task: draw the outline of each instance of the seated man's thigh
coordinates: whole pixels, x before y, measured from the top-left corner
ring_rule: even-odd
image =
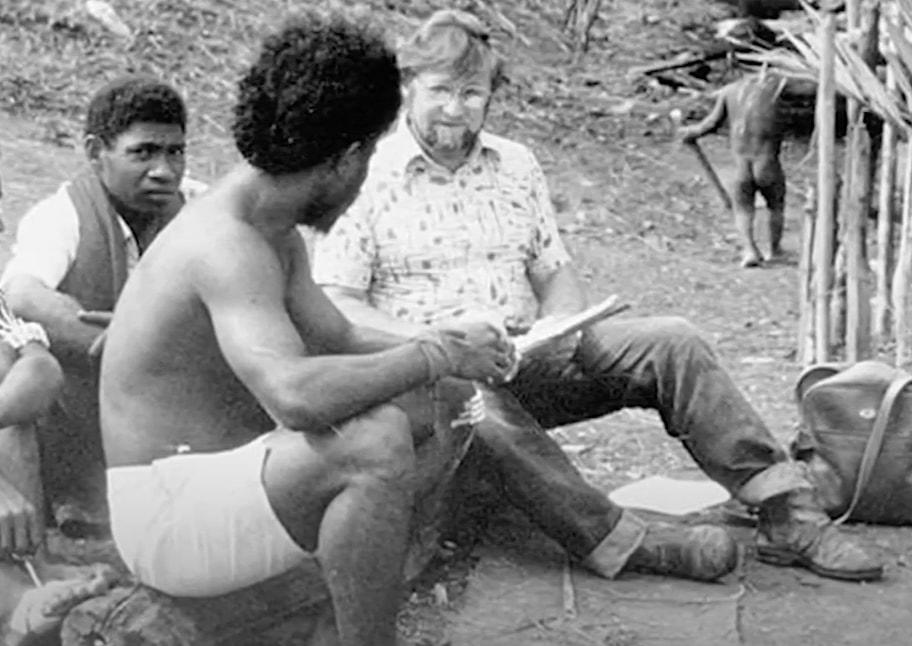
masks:
[[[352,477],[375,471],[383,471],[412,459],[413,454],[409,419],[399,406],[387,404],[371,409],[319,433],[312,433],[280,429],[270,433],[265,442],[269,450],[264,477],[268,490],[274,487],[304,489],[309,497],[333,496],[350,483]]]
[[[414,451],[408,418],[399,407],[391,405],[381,405],[323,432],[310,433],[280,429],[269,434],[265,444],[269,451],[263,470],[263,482],[271,505],[282,524],[299,545],[308,550],[314,550],[322,517],[328,505],[349,486],[362,484],[373,477],[409,491],[414,477]]]

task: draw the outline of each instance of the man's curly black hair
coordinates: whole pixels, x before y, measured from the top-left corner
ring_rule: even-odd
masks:
[[[311,11],[294,17],[279,33],[266,37],[258,59],[239,82],[239,98],[234,110],[233,132],[237,148],[251,165],[273,175],[294,173],[317,165],[342,152],[353,143],[367,140],[384,132],[395,118],[401,103],[400,76],[395,57],[382,35],[366,25],[356,23],[340,14]]]
[[[116,138],[136,122],[146,122],[164,124],[176,124],[185,132],[187,115],[184,102],[179,93],[171,86],[152,77],[141,75],[126,75],[113,80],[98,90],[91,99],[88,109],[84,134],[97,136],[107,145],[111,145]]]

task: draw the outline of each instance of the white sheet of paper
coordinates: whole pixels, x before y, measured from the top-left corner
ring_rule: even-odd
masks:
[[[576,314],[547,321],[543,319],[526,334],[514,337],[513,341],[518,352],[522,354],[548,343],[567,334],[577,331],[599,320],[626,310],[629,306],[625,304],[618,304],[618,295],[614,294]]]
[[[620,487],[609,494],[610,500],[620,506],[647,510],[672,515],[682,515],[702,510],[715,505],[723,503],[730,499],[730,493],[723,487],[712,480],[678,480],[657,474]]]

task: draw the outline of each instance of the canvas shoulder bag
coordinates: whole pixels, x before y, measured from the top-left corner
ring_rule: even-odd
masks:
[[[824,477],[814,478],[821,489],[827,512],[839,522],[851,520],[885,524],[912,524],[912,387],[912,375],[881,362],[863,361],[855,364],[820,364],[807,368],[798,379],[796,393],[802,420],[802,427],[792,447],[794,456],[809,463],[811,475],[825,473]]]

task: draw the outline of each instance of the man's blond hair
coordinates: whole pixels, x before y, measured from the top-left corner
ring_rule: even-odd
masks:
[[[397,60],[404,81],[408,82],[421,72],[432,70],[445,70],[454,72],[458,78],[484,70],[489,70],[491,74],[491,86],[494,90],[504,81],[502,57],[495,51],[490,42],[490,31],[479,18],[467,12],[456,10],[439,10],[430,16],[413,35],[399,46]]]

